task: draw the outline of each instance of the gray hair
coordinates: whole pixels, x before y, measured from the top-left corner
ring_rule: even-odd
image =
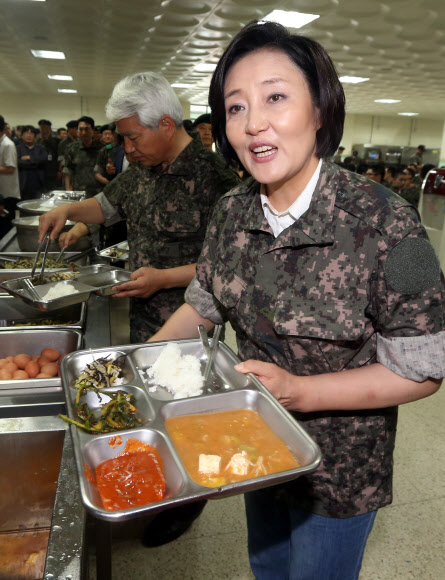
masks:
[[[111,121],[117,121],[137,115],[141,125],[154,129],[158,127],[161,118],[165,115],[171,116],[177,128],[182,125],[182,108],[176,94],[168,82],[162,75],[152,72],[143,72],[127,76],[116,84],[105,108],[107,118]]]

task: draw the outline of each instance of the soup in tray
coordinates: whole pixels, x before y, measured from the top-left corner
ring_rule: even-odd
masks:
[[[165,426],[190,476],[196,483],[208,487],[216,487],[260,476],[296,468],[300,465],[289,449],[283,442],[267,425],[257,412],[246,409],[235,410],[171,417],[166,419]]]

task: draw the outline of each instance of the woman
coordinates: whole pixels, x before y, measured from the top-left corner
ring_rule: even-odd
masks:
[[[302,36],[292,36],[277,23],[252,23],[243,29],[226,49],[213,76],[209,97],[215,141],[227,160],[240,162],[255,178],[228,193],[216,206],[198,264],[196,277],[187,290],[186,302],[151,340],[175,339],[197,335],[197,324],[212,325],[228,319],[236,332],[241,363],[235,367],[241,373],[254,373],[271,392],[300,421],[321,447],[324,461],[314,474],[245,495],[251,568],[258,579],[350,580],[358,577],[365,545],[378,508],[391,503],[392,460],[397,418],[397,405],[431,395],[438,390],[444,373],[445,336],[443,310],[444,283],[439,264],[414,208],[384,187],[325,160],[335,153],[342,135],[344,116],[344,94],[331,60],[319,44]]]
[[[21,200],[38,199],[45,190],[45,169],[48,159],[48,155],[44,146],[35,142],[37,130],[32,125],[28,125],[23,128],[22,137],[22,141],[17,146],[17,151]]]

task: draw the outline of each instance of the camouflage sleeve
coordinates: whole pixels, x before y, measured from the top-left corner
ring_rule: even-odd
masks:
[[[202,317],[210,320],[216,324],[220,324],[224,323],[224,319],[222,313],[219,303],[213,295],[202,288],[196,277],[195,277],[188,286],[185,293],[185,302],[193,306]]]
[[[413,380],[421,382],[429,377],[440,378],[445,376],[445,361],[443,354],[445,347],[445,326],[444,315],[445,281],[440,269],[439,261],[423,227],[415,220],[410,223],[409,218],[405,225],[405,235],[402,240],[383,251],[378,261],[377,274],[371,286],[372,292],[371,302],[376,309],[377,329],[377,360],[401,376]]]
[[[106,157],[104,153],[105,148],[99,151],[94,168],[94,172],[96,173],[100,173],[101,175],[105,176]]]
[[[105,228],[115,224],[123,219],[121,215],[116,207],[112,205],[103,192],[101,192],[95,196],[95,198],[101,207],[101,209],[105,219],[104,224]]]

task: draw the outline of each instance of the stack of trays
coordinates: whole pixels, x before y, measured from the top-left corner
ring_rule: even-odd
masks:
[[[124,521],[148,512],[153,513],[167,508],[201,499],[225,497],[291,480],[315,470],[321,461],[320,449],[300,425],[253,376],[237,373],[233,368],[240,360],[223,342],[218,344],[214,368],[215,381],[201,395],[183,399],[175,399],[163,388],[155,385],[152,380],[147,378],[146,371],[155,361],[167,342],[141,345],[131,345],[72,353],[64,358],[61,368],[62,381],[69,417],[78,420],[75,410],[75,399],[78,391],[73,385],[87,365],[100,358],[108,357],[111,361],[126,354],[123,370],[123,383],[104,389],[110,391],[122,390],[134,396],[137,415],[142,422],[137,428],[102,434],[91,434],[76,427],[71,426],[78,475],[83,502],[87,510],[96,517],[110,521]],[[287,446],[300,465],[292,469],[215,487],[204,487],[192,480],[182,462],[165,426],[165,420],[175,416],[233,410],[246,409],[257,412],[267,425]],[[91,476],[99,464],[115,457],[123,450],[129,438],[133,438],[155,447],[161,456],[166,486],[165,497],[161,501],[117,511],[107,511],[104,507],[97,488]],[[176,341],[183,355],[190,354],[200,359],[203,369],[206,359],[202,344],[198,339]],[[87,397],[90,409],[95,409],[96,393],[89,391]],[[102,403],[97,402],[96,409],[108,401],[102,394]],[[116,446],[116,435],[121,437],[122,445]]]
[[[21,299],[28,304],[43,311],[51,311],[87,301],[93,293],[103,297],[116,293],[111,288],[130,280],[131,273],[123,269],[101,264],[96,264],[91,266],[79,267],[72,279],[56,282],[51,282],[35,286],[35,290],[41,298],[37,299],[27,287],[26,282],[30,277],[18,278],[3,282],[0,286],[10,294]],[[74,293],[51,299],[45,299],[44,296],[57,285],[68,285],[76,290]],[[69,272],[69,270],[62,270],[62,272]]]

